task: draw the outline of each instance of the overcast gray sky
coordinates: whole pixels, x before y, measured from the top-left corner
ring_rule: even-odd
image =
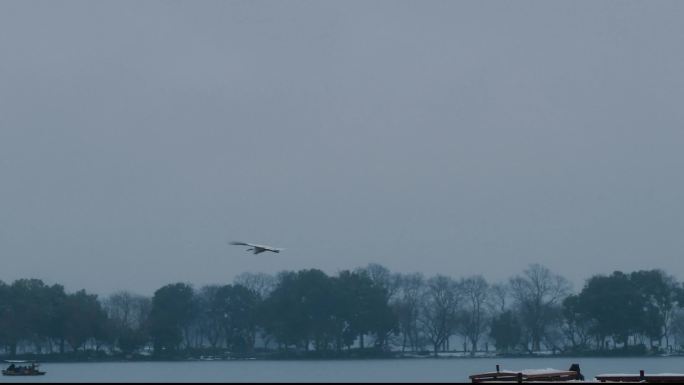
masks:
[[[148,295],[166,283],[182,281],[196,285],[230,282],[238,273],[320,268],[330,274],[375,262],[397,272],[441,273],[458,277],[481,273],[491,281],[505,280],[536,261],[569,278],[577,290],[591,274],[657,268],[684,279],[684,105],[684,1],[0,1],[0,279],[6,282],[30,276],[105,295],[121,288]],[[252,255],[227,243],[233,239],[288,248],[284,253]]]

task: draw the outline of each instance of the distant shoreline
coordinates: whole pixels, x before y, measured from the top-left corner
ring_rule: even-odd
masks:
[[[460,352],[443,352],[436,356],[432,354],[394,354],[390,353],[361,356],[352,354],[335,356],[331,355],[301,354],[264,354],[246,355],[237,357],[195,356],[159,357],[138,355],[130,357],[102,355],[95,355],[51,354],[40,355],[30,354],[24,355],[20,354],[14,357],[2,356],[3,360],[15,359],[22,360],[33,360],[43,363],[93,363],[116,362],[197,362],[232,361],[340,361],[363,360],[403,360],[426,359],[454,360],[491,359],[527,359],[574,358],[578,359],[591,358],[658,358],[683,357],[684,354],[647,354],[643,355],[627,354],[621,355],[613,354],[527,354],[471,355]]]

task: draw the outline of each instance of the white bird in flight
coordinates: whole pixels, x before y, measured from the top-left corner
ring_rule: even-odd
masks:
[[[259,245],[242,242],[237,242],[233,241],[235,242],[230,242],[231,245],[237,245],[248,246],[252,247],[246,250],[247,251],[253,251],[253,254],[258,254],[266,251],[270,251],[275,253],[279,253],[280,251],[285,249],[272,247],[271,246]]]

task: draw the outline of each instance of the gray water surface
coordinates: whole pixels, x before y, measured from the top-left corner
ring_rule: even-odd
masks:
[[[642,368],[646,373],[669,372],[684,373],[684,357],[655,357],[648,358],[471,358],[356,360],[295,361],[221,361],[70,363],[45,363],[40,367],[48,373],[44,376],[22,377],[1,377],[0,382],[469,382],[468,375],[480,372],[494,370],[496,364],[501,364],[501,369],[513,370],[550,368],[566,370],[573,363],[579,363],[586,380],[592,380],[594,375],[605,373],[637,373]]]

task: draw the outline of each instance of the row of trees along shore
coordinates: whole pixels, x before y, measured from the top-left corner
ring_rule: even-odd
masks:
[[[381,265],[371,264],[363,268],[342,271],[332,277],[317,269],[281,272],[275,276],[262,273],[242,273],[231,284],[206,286],[196,289],[186,283],[174,283],[159,288],[151,298],[123,291],[101,298],[84,290],[68,294],[61,285],[48,285],[37,279],[19,279],[10,284],[0,282],[0,353],[6,357],[29,356],[73,356],[185,358],[202,353],[271,357],[338,357],[367,355],[436,354],[442,352],[523,354],[546,353],[575,355],[646,354],[684,352],[684,287],[661,269],[591,276],[579,292],[573,293],[568,280],[537,263],[505,282],[490,284],[480,275],[456,279],[442,274],[427,278],[418,273],[392,273]]]

